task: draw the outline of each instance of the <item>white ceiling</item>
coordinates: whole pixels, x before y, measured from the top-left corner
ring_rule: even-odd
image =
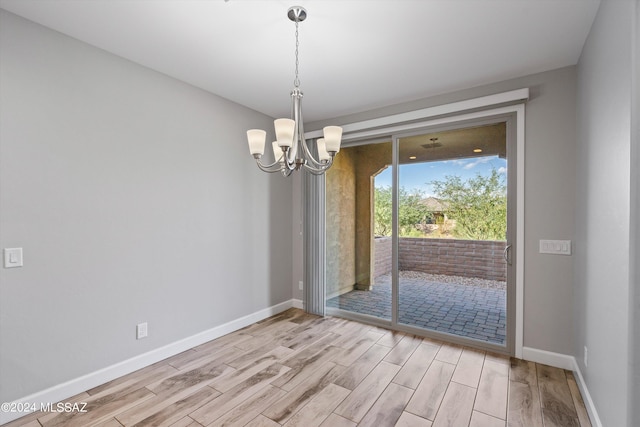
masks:
[[[294,68],[295,26],[286,16],[289,6],[299,5],[306,8],[309,16],[300,26],[300,75],[305,121],[316,121],[576,64],[599,5],[598,0],[223,0],[0,0],[0,7],[51,28],[274,117],[288,116],[290,112],[289,92],[293,86]]]

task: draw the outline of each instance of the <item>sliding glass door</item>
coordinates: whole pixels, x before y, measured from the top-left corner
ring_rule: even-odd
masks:
[[[506,122],[483,126],[398,137],[398,319],[398,324],[499,345],[506,345],[507,323],[507,237],[507,176],[508,172],[506,134]]]
[[[488,120],[470,125],[445,128],[434,127],[408,134],[391,135],[388,140],[345,147],[337,156],[336,162],[326,175],[326,305],[328,313],[357,319],[408,332],[508,353],[513,351],[515,269],[512,262],[515,258],[515,175],[513,122],[508,117]]]

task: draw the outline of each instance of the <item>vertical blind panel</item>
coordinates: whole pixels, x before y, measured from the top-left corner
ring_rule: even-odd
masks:
[[[324,174],[317,176],[305,171],[303,175],[304,207],[304,252],[303,256],[304,262],[304,307],[306,312],[322,316],[325,316],[325,235],[324,231],[325,215],[325,178]]]

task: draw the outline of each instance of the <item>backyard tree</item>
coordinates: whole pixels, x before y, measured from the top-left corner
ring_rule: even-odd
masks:
[[[443,181],[431,181],[435,194],[447,203],[447,215],[455,220],[455,227],[452,231],[454,236],[467,239],[486,240],[506,240],[506,229],[507,199],[504,175],[499,174],[497,170],[493,169],[489,175],[478,175],[465,181],[458,176],[446,176]]]
[[[410,236],[423,235],[418,226],[425,223],[431,219],[431,214],[423,203],[424,193],[419,190],[407,191],[404,187],[400,187],[398,195],[399,199],[399,236]],[[378,236],[390,236],[392,233],[392,188],[389,186],[375,188],[374,213],[374,233]]]

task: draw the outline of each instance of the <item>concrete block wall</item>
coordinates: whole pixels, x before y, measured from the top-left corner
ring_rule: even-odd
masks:
[[[375,252],[374,274],[374,278],[384,275],[392,271],[392,237],[377,237],[374,244]]]
[[[506,281],[506,264],[503,258],[503,252],[506,245],[505,241],[482,241],[447,239],[417,238],[399,238],[399,269],[402,270],[468,277],[476,277],[491,280]],[[375,276],[391,272],[391,259],[392,253],[391,238],[376,238],[375,245]]]

